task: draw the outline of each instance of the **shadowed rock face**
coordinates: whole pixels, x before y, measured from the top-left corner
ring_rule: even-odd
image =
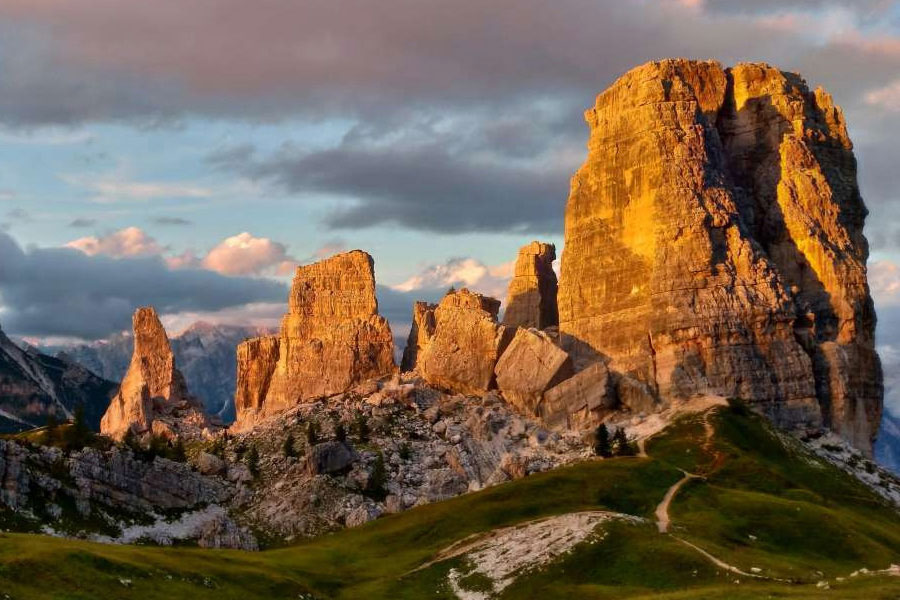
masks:
[[[647,383],[663,399],[708,392],[743,398],[783,426],[829,425],[862,450],[870,451],[880,416],[883,392],[880,364],[873,348],[874,314],[866,280],[867,245],[861,231],[866,212],[856,184],[856,167],[842,114],[824,91],[810,92],[800,77],[763,65],[740,65],[726,71],[716,62],[667,60],[635,68],[602,93],[585,117],[591,129],[588,158],[573,178],[566,214],[566,227],[559,296],[560,326],[564,342],[580,360],[605,356],[611,367]]]
[[[359,382],[388,375],[395,371],[393,356],[393,340],[388,322],[378,314],[373,260],[367,253],[357,250],[297,268],[289,298],[289,312],[283,317],[280,335],[276,342],[269,338],[258,338],[244,343],[238,350],[237,417],[236,430],[246,429],[262,418],[282,412],[303,400],[327,396],[346,391]]]
[[[535,241],[519,249],[514,275],[509,285],[506,308],[503,321],[504,325],[541,329],[558,325],[557,292],[557,278],[552,266],[556,254],[554,245]]]
[[[426,302],[416,301],[413,308],[412,324],[402,358],[401,371],[406,372],[415,369],[419,354],[429,343],[434,334],[435,326],[434,312],[437,306]]]
[[[198,431],[210,425],[198,400],[189,395],[183,376],[176,367],[168,338],[155,310],[151,307],[141,307],[133,315],[134,349],[131,362],[117,394],[112,400],[101,421],[101,433],[117,439],[122,439],[130,429],[134,434],[154,433],[169,436],[188,430]]]

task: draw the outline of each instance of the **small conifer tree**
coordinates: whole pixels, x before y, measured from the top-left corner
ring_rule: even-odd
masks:
[[[607,458],[612,456],[612,449],[610,439],[609,431],[605,424],[601,423],[595,431],[594,450],[595,455]]]

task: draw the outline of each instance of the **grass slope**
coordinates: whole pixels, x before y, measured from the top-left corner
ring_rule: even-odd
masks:
[[[872,574],[835,581],[860,568],[883,569],[900,560],[900,520],[898,514],[847,475],[808,456],[794,442],[775,433],[763,420],[736,407],[718,410],[710,419],[717,431],[712,444],[705,447],[703,425],[697,417],[681,420],[646,445],[650,457],[589,461],[381,519],[367,525],[281,549],[254,553],[177,548],[112,546],[23,534],[0,534],[0,591],[13,599],[174,598],[453,598],[445,575],[464,560],[456,558],[415,571],[448,545],[469,535],[546,516],[584,510],[604,509],[646,517],[645,524],[604,523],[604,541],[582,544],[541,569],[524,574],[502,593],[502,598],[819,598],[895,598],[900,596],[900,578]],[[705,480],[692,480],[679,493],[671,507],[672,534],[658,534],[651,516],[669,486],[682,477],[681,469],[708,475]],[[759,568],[764,575],[790,581],[760,581],[725,572],[677,538],[682,538],[742,569]],[[822,578],[830,579],[830,591],[814,585]]]

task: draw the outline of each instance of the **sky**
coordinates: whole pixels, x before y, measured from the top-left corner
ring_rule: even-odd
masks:
[[[866,232],[871,242],[870,278],[880,320],[878,339],[887,370],[890,404],[900,413],[900,192],[895,174],[900,136],[900,2],[805,0],[386,0],[0,0],[0,324],[7,333],[39,340],[97,339],[128,327],[135,306],[154,303],[173,329],[197,319],[275,324],[284,309],[293,266],[357,247],[374,255],[382,311],[402,330],[413,299],[434,299],[450,285],[466,285],[502,298],[518,247],[536,238],[562,246],[562,222],[569,180],[586,155],[583,112],[620,74],[646,61],[673,56],[719,60],[726,66],[742,61],[764,61],[803,75],[812,87],[823,85],[845,110],[860,167],[861,188],[870,211]]]

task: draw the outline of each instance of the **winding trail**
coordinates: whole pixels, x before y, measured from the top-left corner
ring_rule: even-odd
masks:
[[[682,486],[691,479],[700,478],[700,476],[689,473],[683,470],[684,475],[681,479],[671,486],[667,491],[662,501],[656,509],[655,513],[657,521],[657,525],[659,533],[668,533],[668,529],[670,524],[670,518],[668,512],[672,500]]]

